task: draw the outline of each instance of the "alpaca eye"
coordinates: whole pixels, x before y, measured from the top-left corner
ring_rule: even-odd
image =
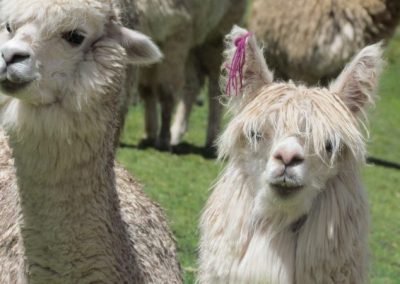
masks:
[[[263,136],[261,132],[253,131],[251,131],[250,134],[250,136],[252,140],[256,140],[258,142],[262,140]]]
[[[84,40],[85,38],[86,37],[77,31],[75,30],[72,31],[66,32],[62,34],[62,38],[72,45],[75,46],[79,46]]]
[[[8,22],[5,24],[6,30],[10,33],[12,33],[12,30],[10,24]]]
[[[333,145],[331,141],[326,141],[325,145],[325,149],[327,153],[327,154],[332,155],[334,149]],[[335,152],[340,154],[343,150],[344,145],[341,143],[340,142],[338,146],[337,144],[335,147]]]
[[[332,154],[333,148],[332,143],[329,141],[327,141],[325,145],[325,149],[328,154]]]

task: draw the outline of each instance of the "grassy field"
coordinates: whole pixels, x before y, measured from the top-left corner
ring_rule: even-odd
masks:
[[[164,207],[169,218],[170,224],[177,239],[180,259],[185,272],[185,283],[194,283],[196,267],[196,251],[198,238],[197,225],[198,218],[204,203],[208,195],[208,190],[223,166],[214,160],[204,158],[201,154],[201,149],[205,136],[207,111],[206,107],[196,107],[191,119],[189,132],[184,141],[191,145],[186,153],[179,155],[167,153],[162,153],[152,149],[140,150],[135,147],[143,136],[143,111],[141,107],[131,108],[122,141],[134,147],[120,148],[118,152],[118,158],[145,186],[145,192]],[[369,198],[372,215],[372,225],[370,238],[371,260],[370,282],[380,284],[393,284],[400,283],[400,171],[369,165],[364,168],[363,174]],[[371,135],[369,146],[370,155],[393,161],[400,162],[400,34],[397,35],[387,49],[388,64],[381,83],[380,92],[381,99],[371,113],[370,119]]]

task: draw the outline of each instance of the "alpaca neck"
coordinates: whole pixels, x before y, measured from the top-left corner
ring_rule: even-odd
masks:
[[[358,167],[355,165],[345,169],[329,182],[327,186],[315,200],[312,208],[308,214],[306,221],[298,234],[296,254],[296,283],[327,283],[332,281],[337,282],[345,277],[349,283],[365,283],[367,268],[368,249],[367,241],[369,217],[367,200],[360,180]],[[312,250],[312,257],[309,256]]]
[[[75,113],[72,119],[55,105],[53,109],[41,109],[27,105],[15,100],[10,105],[17,119],[7,127],[15,161],[23,222],[20,227],[25,249],[27,262],[32,281],[51,283],[55,282],[74,283],[86,277],[92,281],[103,280],[105,276],[110,277],[109,282],[122,281],[119,277],[120,270],[116,270],[116,264],[122,260],[117,259],[127,243],[123,233],[118,207],[118,198],[116,193],[113,166],[114,153],[113,149],[112,114],[105,109],[97,108],[98,116]],[[52,117],[52,111],[58,115]],[[73,125],[64,125],[68,121]],[[48,122],[52,118],[56,121]]]
[[[205,225],[212,227],[211,234],[216,234],[206,241],[209,243],[219,242],[216,260],[211,266],[218,267],[219,271],[229,272],[227,278],[236,283],[293,283],[294,251],[296,235],[292,233],[291,228],[276,228],[274,216],[267,216],[261,217],[257,209],[258,205],[255,201],[257,190],[253,188],[253,184],[249,181],[249,177],[233,167],[229,167],[215,187],[212,198],[216,198],[222,200],[217,209],[219,215],[212,211],[217,208],[208,209],[210,216],[202,221],[204,226],[207,221],[212,219],[212,224]],[[204,283],[213,282],[208,279]],[[218,215],[216,219],[213,214]]]
[[[202,226],[208,227],[211,236],[206,236],[207,241],[218,247],[217,256],[210,265],[217,267],[222,271],[228,271],[228,278],[240,283],[327,283],[331,280],[330,276],[340,279],[342,271],[346,271],[348,264],[352,262],[354,270],[348,276],[352,283],[363,283],[363,281],[356,281],[357,277],[363,277],[366,270],[366,239],[368,224],[368,212],[366,199],[359,177],[358,166],[355,161],[329,181],[326,186],[316,198],[306,216],[302,213],[292,222],[287,222],[286,213],[279,214],[275,211],[270,215],[266,214],[263,218],[254,210],[257,206],[254,199],[256,191],[241,173],[231,168],[227,170],[215,187],[212,197],[224,201],[218,204],[218,208],[207,208],[205,213],[207,217],[202,220]],[[293,226],[300,221],[302,225],[293,230]],[[327,259],[332,260],[327,266]],[[220,242],[219,246],[213,243]],[[206,224],[211,219],[212,223]]]

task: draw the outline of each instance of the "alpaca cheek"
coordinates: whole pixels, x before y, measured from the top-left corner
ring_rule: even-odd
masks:
[[[335,175],[336,167],[332,168],[328,165],[324,164],[320,162],[316,162],[311,165],[310,165],[308,174],[305,176],[308,176],[308,180],[310,181],[310,187],[314,189],[321,190],[325,187],[326,184],[328,179],[333,177]]]
[[[238,160],[238,166],[240,166],[247,175],[253,177],[251,178],[256,178],[258,177],[265,171],[267,162],[266,160],[261,153],[255,152],[249,149],[245,148],[241,151],[240,157]]]

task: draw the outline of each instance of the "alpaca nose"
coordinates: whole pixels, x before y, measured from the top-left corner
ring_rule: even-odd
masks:
[[[277,151],[276,151],[273,157],[281,162],[286,166],[284,167],[293,167],[300,164],[304,162],[304,157],[301,152],[300,152],[295,149],[281,149]]]
[[[31,55],[29,51],[23,47],[21,47],[13,45],[5,45],[1,50],[2,56],[7,66],[21,62],[25,61],[31,57]]]

